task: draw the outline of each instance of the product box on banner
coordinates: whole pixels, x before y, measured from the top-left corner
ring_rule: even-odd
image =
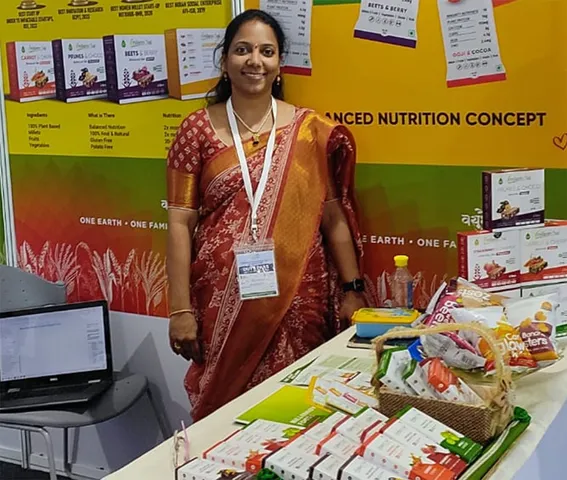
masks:
[[[498,230],[506,228],[527,228],[543,225],[545,216],[545,174],[544,169],[516,169],[512,170],[504,170],[483,172],[483,224],[485,230]]]
[[[51,42],[7,42],[7,57],[10,92],[9,98],[14,101],[25,102],[55,97],[56,91],[54,62]]]
[[[224,33],[224,29],[173,29],[165,32],[166,51],[167,55],[169,93],[171,97],[183,100],[187,100],[204,97],[214,86],[221,74],[215,63],[215,49],[222,40]]]
[[[520,236],[521,268],[520,281],[526,286],[567,281],[567,221],[547,222],[545,226],[522,231]]]
[[[65,39],[53,41],[53,51],[55,67],[57,99],[67,102],[75,102],[100,98],[106,98],[107,94],[106,81],[106,72],[102,39],[84,39],[78,40]]]
[[[167,67],[164,35],[113,35],[104,37],[104,47],[108,94],[109,99],[120,104],[123,104],[167,98],[168,90]]]
[[[485,289],[510,288],[519,283],[520,279],[520,263],[521,259],[520,248],[520,234],[518,230],[513,229],[499,232],[481,231],[462,232],[457,234],[458,246],[458,253],[459,275],[471,281]]]

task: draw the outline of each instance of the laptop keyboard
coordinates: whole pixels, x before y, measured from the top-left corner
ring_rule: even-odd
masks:
[[[11,392],[6,394],[6,399],[13,400],[11,399],[16,399],[35,398],[41,396],[48,396],[56,393],[69,394],[79,393],[83,392],[92,385],[73,385],[70,386],[54,388],[32,389],[34,390],[17,391]]]

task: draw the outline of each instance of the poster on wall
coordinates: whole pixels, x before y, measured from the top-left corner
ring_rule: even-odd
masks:
[[[216,74],[212,59],[213,45],[231,17],[231,4],[226,0],[177,1],[83,0],[48,1],[4,0],[0,3],[0,39],[16,234],[19,267],[53,281],[65,281],[70,301],[105,297],[114,310],[165,317],[167,310],[165,259],[167,217],[165,195],[165,159],[168,148],[183,118],[202,105],[202,97],[213,85]],[[198,76],[192,68],[206,68]],[[197,40],[187,47],[188,36]]]
[[[423,308],[443,280],[457,274],[457,232],[482,229],[482,170],[519,167],[546,167],[546,215],[551,218],[567,218],[567,204],[564,193],[567,186],[567,56],[556,47],[567,43],[564,21],[567,16],[567,2],[560,0],[440,0],[436,1],[398,0],[314,0],[312,19],[312,75],[308,78],[289,76],[285,79],[287,101],[311,108],[350,128],[357,143],[356,187],[359,200],[368,282],[383,305],[390,301],[389,282],[394,269],[393,255],[409,254],[417,306]],[[245,4],[251,9],[259,4],[251,0]]]

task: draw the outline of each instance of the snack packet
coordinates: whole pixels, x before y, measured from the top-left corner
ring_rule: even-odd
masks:
[[[543,296],[529,298],[507,302],[505,309],[510,324],[519,328],[520,335],[539,367],[544,367],[552,364],[559,359],[556,342],[557,311],[559,306],[557,293]]]
[[[421,342],[425,352],[429,358],[441,358],[451,367],[466,370],[472,370],[480,368],[484,368],[486,361],[474,348],[474,347],[458,336],[458,334],[452,333],[432,335],[421,335]]]
[[[507,297],[487,292],[479,287],[459,277],[440,299],[430,315],[424,323],[428,326],[433,326],[443,323],[455,323],[454,312],[462,308],[482,308],[503,304]],[[484,368],[486,361],[471,344],[456,333],[449,332],[434,336],[421,337],[424,350],[429,357],[440,357],[451,367],[466,370]]]
[[[440,398],[436,394],[434,389],[428,382],[423,369],[417,361],[412,359],[407,365],[403,375],[404,380],[421,398],[436,399]]]
[[[462,307],[467,308],[481,308],[493,306],[502,306],[506,300],[510,300],[507,296],[489,292],[468,281],[458,277],[456,284],[455,291],[460,299]]]
[[[438,358],[425,360],[423,367],[427,376],[428,382],[444,400],[452,402],[458,402],[473,405],[482,405],[484,402],[467,384],[458,377]]]
[[[470,309],[464,308],[454,312],[453,316],[458,323],[478,322],[492,329],[494,332],[505,361],[513,372],[521,373],[531,369],[537,368],[537,363],[522,339],[518,328],[513,326],[509,323],[504,311],[504,307],[497,306],[484,308]],[[494,355],[488,344],[484,339],[474,332],[464,330],[459,333],[480,352],[486,360],[485,369],[486,373],[491,374],[495,372]]]
[[[410,386],[403,380],[403,373],[407,365],[411,359],[409,352],[405,349],[389,349],[383,353],[378,366],[377,379],[391,390],[410,395],[416,395],[416,392],[412,390]]]
[[[446,291],[445,295],[440,296],[439,300],[424,323],[426,326],[433,326],[442,323],[454,323],[452,316],[453,310],[457,308],[481,308],[493,306],[503,306],[508,297],[502,295],[490,293],[482,289],[476,285],[460,278],[457,279],[453,288]]]

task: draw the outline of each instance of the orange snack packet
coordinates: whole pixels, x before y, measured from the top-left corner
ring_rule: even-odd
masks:
[[[538,365],[530,350],[522,338],[519,327],[516,327],[509,323],[504,311],[504,307],[495,306],[475,309],[461,309],[453,315],[458,323],[480,322],[493,330],[506,363],[510,366],[511,370],[515,372],[523,372],[530,369],[535,369]],[[493,373],[495,369],[494,360],[494,355],[487,342],[474,332],[462,331],[460,335],[473,344],[480,354],[486,359],[485,370],[488,373]]]
[[[557,350],[556,338],[557,311],[559,306],[558,299],[558,295],[556,293],[537,297],[531,297],[506,303],[506,313],[510,323],[517,328],[522,339],[540,368],[551,364],[559,359],[559,354]]]
[[[483,404],[482,399],[464,382],[458,377],[445,365],[441,359],[437,358],[427,359],[422,366],[427,373],[428,382],[443,399],[453,402],[460,402],[475,405]]]

